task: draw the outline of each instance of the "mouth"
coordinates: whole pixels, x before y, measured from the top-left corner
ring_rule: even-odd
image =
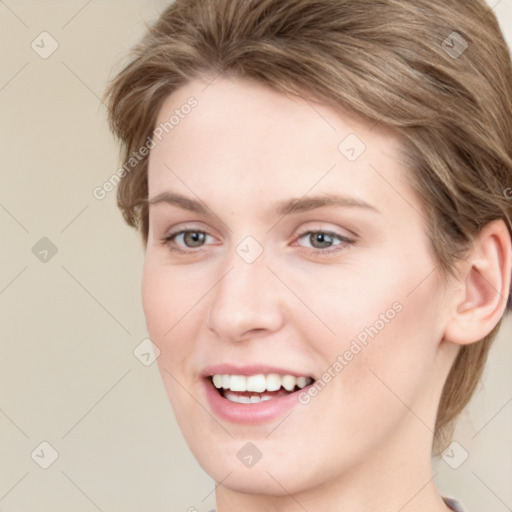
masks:
[[[221,374],[215,374],[207,377],[218,394],[227,401],[239,404],[255,404],[266,401],[274,400],[278,398],[293,394],[314,383],[313,377],[304,376],[282,375],[275,373],[268,374],[243,375]]]

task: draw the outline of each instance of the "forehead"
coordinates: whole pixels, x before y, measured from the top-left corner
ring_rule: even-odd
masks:
[[[320,193],[331,192],[348,193],[382,205],[397,200],[399,193],[408,194],[404,180],[405,167],[401,161],[401,146],[398,137],[390,131],[376,130],[352,115],[346,114],[327,106],[283,94],[256,82],[244,79],[219,77],[210,84],[196,79],[176,91],[167,98],[159,111],[156,126],[160,131],[149,160],[149,197],[168,189],[188,195],[192,192],[207,194],[214,198],[238,195],[246,205],[259,203],[263,197],[278,201],[293,196],[302,196],[311,191]]]

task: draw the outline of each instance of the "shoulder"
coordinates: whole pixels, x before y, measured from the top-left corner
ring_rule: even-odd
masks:
[[[449,498],[443,498],[443,499],[448,507],[455,512],[465,512],[459,502],[453,499]],[[207,512],[216,512],[216,508],[211,510]]]
[[[465,512],[459,502],[453,499],[449,498],[443,498],[443,499],[448,507],[455,512]],[[211,510],[207,512],[217,512],[215,511],[217,510],[213,509]]]
[[[465,512],[465,511],[459,502],[451,498],[447,498],[443,497],[443,499],[447,506],[454,512]]]

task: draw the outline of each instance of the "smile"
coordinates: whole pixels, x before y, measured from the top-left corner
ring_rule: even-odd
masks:
[[[288,395],[305,387],[313,382],[312,378],[303,376],[297,377],[290,375],[281,375],[274,373],[267,374],[259,374],[247,376],[240,375],[220,374],[216,374],[211,377],[214,386],[218,390],[222,397],[232,402],[244,404],[252,404],[274,399],[280,397]]]
[[[251,425],[258,425],[277,420],[301,403],[299,399],[300,394],[308,391],[309,387],[314,384],[315,379],[304,370],[281,367],[258,363],[242,366],[226,362],[211,365],[202,369],[200,373],[203,384],[203,391],[211,413],[219,419],[232,423]]]

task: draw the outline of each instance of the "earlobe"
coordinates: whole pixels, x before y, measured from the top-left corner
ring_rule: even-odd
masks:
[[[479,234],[471,251],[463,263],[460,279],[457,284],[457,293],[454,292],[453,313],[446,326],[444,339],[451,342],[462,345],[473,343],[482,339],[489,334],[499,321],[505,310],[509,293],[512,270],[512,243],[510,234],[503,220],[499,219],[491,222],[484,227]]]

